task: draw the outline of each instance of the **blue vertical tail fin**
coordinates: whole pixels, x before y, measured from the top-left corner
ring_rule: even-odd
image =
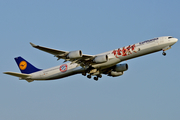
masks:
[[[20,56],[15,58],[14,58],[21,72],[21,73],[30,74],[41,70],[43,69],[39,69],[34,66],[27,61],[21,57]]]

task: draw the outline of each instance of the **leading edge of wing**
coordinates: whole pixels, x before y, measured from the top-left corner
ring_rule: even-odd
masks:
[[[30,42],[31,46],[40,50],[47,52],[56,56],[57,57],[62,57],[60,58],[65,59],[67,58],[63,58],[69,53],[69,51],[65,51],[54,49],[41,46],[37,45],[34,44]],[[94,58],[94,55],[90,55],[84,54],[83,53],[82,58],[78,58],[80,59],[93,58]]]
[[[54,49],[41,46],[37,45],[34,44],[30,42],[31,46],[40,50],[41,50],[45,52],[47,52],[56,56],[59,55],[63,54],[67,54],[70,52],[66,51],[63,51]]]

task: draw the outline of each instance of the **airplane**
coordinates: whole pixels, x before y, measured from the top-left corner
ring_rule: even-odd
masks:
[[[41,46],[30,43],[32,47],[43,51],[51,54],[58,58],[57,60],[62,59],[66,60],[64,62],[70,61],[69,63],[65,63],[61,65],[47,69],[43,70],[37,68],[21,57],[16,57],[15,60],[21,72],[22,73],[10,72],[4,72],[4,74],[13,75],[11,76],[19,77],[20,80],[25,80],[29,82],[31,82],[35,80],[53,80],[62,78],[77,74],[81,74],[85,76],[90,79],[93,75],[94,77],[95,75],[94,80],[98,81],[97,80],[102,77],[102,74],[113,77],[117,77],[123,75],[125,71],[129,70],[128,69],[128,65],[127,63],[119,64],[120,62],[145,55],[160,51],[164,51],[161,53],[165,56],[166,55],[165,51],[170,49],[172,45],[174,45],[178,40],[178,39],[171,36],[162,36],[164,37],[159,37],[148,40],[134,44],[126,46],[116,49],[103,53],[95,55],[91,55],[83,54],[81,50],[73,51],[66,51],[58,50]]]

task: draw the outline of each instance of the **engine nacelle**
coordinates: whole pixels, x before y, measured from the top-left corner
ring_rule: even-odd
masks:
[[[106,55],[100,55],[102,56],[98,56],[94,58],[93,62],[98,63],[103,63],[108,61],[108,56]]]
[[[107,75],[110,76],[115,77],[123,75],[123,72],[120,72],[112,71]]]
[[[68,59],[74,59],[82,57],[82,51],[80,50],[76,51],[73,51],[69,52],[69,54],[67,56]]]
[[[128,64],[124,63],[126,64],[118,64],[115,66],[114,71],[118,72],[122,72],[128,70]]]

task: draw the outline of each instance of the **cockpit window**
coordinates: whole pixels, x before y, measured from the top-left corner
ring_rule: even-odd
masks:
[[[168,37],[168,39],[172,38],[174,37]]]

